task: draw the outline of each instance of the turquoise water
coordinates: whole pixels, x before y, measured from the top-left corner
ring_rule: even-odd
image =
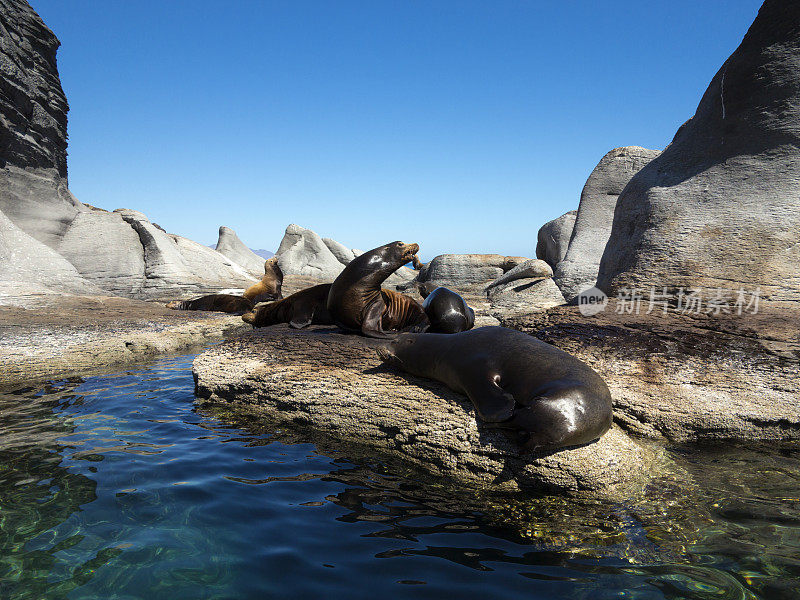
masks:
[[[347,448],[315,441],[312,432],[293,432],[228,411],[194,406],[191,356],[165,360],[137,371],[63,381],[0,396],[0,598],[166,598],[515,598],[536,599],[671,598],[800,598],[800,448],[796,446],[673,450],[673,455],[690,474],[691,480],[652,490],[642,502],[616,505],[530,497],[484,499],[444,487],[397,466],[351,454]]]

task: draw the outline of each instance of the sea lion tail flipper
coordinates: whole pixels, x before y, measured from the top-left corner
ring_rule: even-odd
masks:
[[[480,419],[488,423],[497,423],[505,421],[512,417],[515,405],[515,400],[513,396],[503,390],[489,374],[473,369],[465,386],[468,395],[473,404]]]

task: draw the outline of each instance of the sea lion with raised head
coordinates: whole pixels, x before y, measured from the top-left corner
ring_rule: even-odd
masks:
[[[522,332],[500,327],[484,327],[451,335],[426,333],[422,334],[402,334],[378,347],[377,351],[381,359],[414,375],[438,380],[457,392],[468,396],[482,421],[517,432],[522,451],[547,450],[584,444],[600,438],[612,424],[612,406],[610,393],[603,379],[587,365],[573,356]]]
[[[183,301],[173,301],[165,305],[169,308],[177,310],[186,310],[215,311],[233,314],[242,314],[253,309],[253,303],[249,300],[243,297],[229,294],[212,294],[189,300]]]
[[[453,334],[472,329],[474,325],[474,311],[467,304],[463,297],[446,287],[437,287],[425,296],[422,306],[430,321],[431,325],[428,331],[432,333],[440,333]]]
[[[401,331],[425,331],[429,326],[430,322],[420,304],[410,297],[400,293],[381,289],[381,284],[400,267],[409,262],[417,263],[418,244],[405,244],[399,240],[363,253],[352,260],[332,283],[327,302],[327,307],[336,324],[345,329],[361,331],[365,336],[380,338],[392,337]]]
[[[334,324],[326,305],[331,284],[321,284],[300,291],[285,298],[265,304],[261,304],[242,316],[244,321],[256,327],[264,327],[280,323],[287,323],[293,328],[300,329],[312,324]]]
[[[243,297],[249,300],[254,304],[269,301],[281,299],[282,297],[281,289],[283,280],[283,274],[277,262],[277,256],[266,260],[264,266],[265,274],[259,282],[251,286],[245,290]]]

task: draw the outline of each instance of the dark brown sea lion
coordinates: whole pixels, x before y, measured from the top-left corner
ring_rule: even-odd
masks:
[[[599,438],[610,428],[612,421],[612,406],[610,393],[603,379],[587,365],[573,356],[522,332],[500,327],[484,327],[456,334],[403,334],[377,348],[378,354],[385,361],[415,375],[438,380],[452,389],[469,397],[482,420],[517,432],[523,450],[548,450],[587,443]]]
[[[234,314],[241,314],[253,309],[253,305],[251,301],[241,296],[226,294],[212,294],[185,301],[174,301],[167,304],[168,308],[179,310],[217,311]]]
[[[285,298],[266,304],[261,304],[241,317],[244,321],[256,327],[263,327],[281,323],[287,323],[294,328],[303,328],[311,324],[333,324],[334,322],[326,306],[328,296],[331,284],[322,284],[299,291]]]
[[[265,261],[264,268],[265,274],[259,282],[251,286],[245,290],[243,297],[249,300],[254,304],[261,302],[276,300],[282,298],[281,290],[283,279],[283,273],[278,265],[277,258],[273,257]]]
[[[342,328],[360,331],[366,336],[380,338],[392,337],[401,331],[425,331],[430,323],[422,307],[412,298],[403,294],[381,289],[381,283],[407,262],[414,262],[419,248],[418,244],[406,244],[396,241],[363,253],[352,260],[332,283],[326,306],[335,321]]]
[[[472,329],[474,325],[474,311],[467,304],[463,297],[446,287],[438,287],[426,295],[422,306],[432,324],[428,330],[432,333],[442,333],[453,334]]]

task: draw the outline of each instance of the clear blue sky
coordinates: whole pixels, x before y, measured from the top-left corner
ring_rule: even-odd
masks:
[[[227,0],[30,0],[62,43],[57,62],[69,103],[69,173],[71,190],[81,201],[108,209],[123,207],[140,210],[169,231],[206,243],[215,243],[218,225],[231,226],[250,247],[275,250],[288,223],[295,222],[355,248],[367,249],[395,239],[420,242],[424,258],[447,252],[485,252],[534,256],[537,230],[545,222],[577,207],[582,186],[599,159],[614,146],[635,145],[662,149],[693,111],[712,76],[740,42],[762,2],[755,0],[593,1],[312,1],[258,2]]]

